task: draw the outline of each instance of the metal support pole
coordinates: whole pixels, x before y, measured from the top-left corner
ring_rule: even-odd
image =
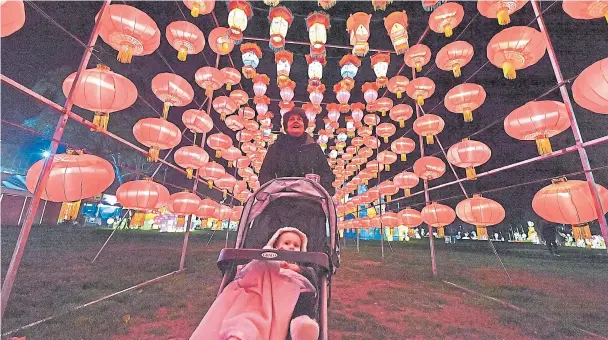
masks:
[[[226,230],[226,237],[225,244],[225,248],[228,248],[229,231],[229,226]]]
[[[21,224],[21,223],[25,209],[27,205],[27,201],[28,197],[26,196],[25,195],[22,208],[19,219],[18,220],[18,225]]]
[[[41,215],[39,222],[40,225],[42,225],[45,211],[48,201],[46,200],[45,199]]]
[[[22,257],[40,200],[42,194],[48,180],[54,157],[65,128],[73,103],[73,96],[74,90],[80,79],[82,73],[86,68],[99,34],[101,20],[97,20],[95,24],[79,66],[73,83],[68,95],[62,111],[63,113],[56,126],[52,139],[49,151],[50,155],[46,158],[40,175],[37,181],[30,206],[27,213],[26,218],[22,226],[5,279],[3,283],[1,294],[0,319],[3,318],[6,307]],[[110,0],[105,0],[102,5],[99,14],[101,18],[106,13]]]
[[[359,252],[360,251],[359,247],[360,241],[359,243],[360,239],[360,230],[361,229],[357,228],[356,235],[356,242],[357,252]]]
[[[588,184],[592,195],[594,205],[601,231],[604,240],[608,240],[608,225],[600,202],[600,197],[598,191],[587,155],[586,151],[583,146],[583,142],[579,127],[574,113],[572,104],[567,90],[564,86],[560,86],[559,90],[563,99],[569,119],[575,141],[575,145],[578,152],[585,175]],[[551,39],[546,26],[537,0],[531,0],[537,22],[541,31],[545,36],[547,44],[547,50],[556,78],[558,84],[564,82],[564,80]]]

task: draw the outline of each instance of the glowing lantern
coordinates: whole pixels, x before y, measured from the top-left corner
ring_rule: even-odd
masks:
[[[223,150],[222,154],[222,158],[228,161],[228,166],[229,168],[233,167],[235,161],[236,162],[242,155],[241,150],[233,146],[231,146],[228,148]]]
[[[196,213],[197,216],[206,219],[214,217],[216,212],[220,207],[220,205],[216,202],[212,200],[207,198],[202,200],[201,201]]]
[[[228,15],[228,24],[230,28],[229,38],[239,45],[243,38],[243,31],[247,28],[248,20],[253,16],[252,8],[248,1],[238,0],[229,0],[228,5],[229,14]]]
[[[194,97],[194,91],[190,83],[177,74],[169,73],[161,73],[152,78],[152,90],[159,100],[163,101],[163,118],[167,118],[168,113],[171,106],[178,106],[180,107],[185,106],[191,103]]]
[[[229,95],[230,99],[232,99],[238,107],[245,105],[248,103],[249,97],[247,93],[245,91],[241,90],[233,90]]]
[[[160,149],[170,149],[178,145],[181,141],[182,134],[179,128],[172,123],[160,118],[145,118],[138,121],[133,127],[133,134],[137,141],[146,146],[149,147],[148,160],[154,162],[158,161]]]
[[[236,103],[229,97],[225,96],[219,96],[214,99],[212,103],[213,107],[220,115],[220,118],[223,122],[227,116],[232,114],[236,111],[238,107]]]
[[[137,100],[137,88],[130,80],[123,76],[113,72],[106,66],[102,65],[98,65],[95,69],[90,69],[84,70],[73,92],[73,104],[79,107],[95,112],[93,123],[99,130],[106,131],[109,119],[109,114],[130,107]],[[74,81],[77,72],[74,72],[65,79],[62,86],[63,93],[67,97]]]
[[[407,15],[405,11],[396,11],[384,18],[384,23],[387,33],[391,40],[397,55],[404,53],[409,48],[407,26],[408,28],[408,20]]]
[[[390,165],[396,162],[397,158],[397,156],[394,152],[387,150],[385,150],[379,153],[378,152],[377,159],[378,161],[383,164],[386,171],[390,171]]]
[[[413,115],[413,111],[412,107],[406,104],[400,104],[393,106],[390,110],[389,117],[394,121],[399,122],[399,125],[401,129],[405,126],[404,122],[409,119]]]
[[[170,45],[178,51],[177,59],[181,61],[185,61],[188,54],[197,54],[201,52],[205,45],[205,39],[202,31],[197,26],[186,21],[176,21],[169,24],[166,29],[166,37]]]
[[[387,74],[388,68],[390,61],[390,54],[386,53],[377,53],[371,57],[371,64],[375,74],[377,78],[376,81],[377,85],[381,88],[385,87],[388,82]]]
[[[288,79],[279,83],[280,93],[280,95],[283,101],[283,103],[290,103],[294,96],[294,91],[296,86],[295,82]]]
[[[198,69],[195,74],[195,81],[201,88],[205,89],[205,93],[208,97],[212,96],[214,90],[218,90],[223,86],[225,82],[225,78],[223,73],[219,70],[215,68],[206,66]]]
[[[374,102],[377,100],[378,96],[378,85],[374,82],[367,82],[362,85],[362,92],[364,93],[364,97],[365,101],[369,104]]]
[[[417,134],[421,136],[426,137],[427,144],[433,144],[434,142],[433,136],[441,132],[445,126],[444,120],[440,117],[436,115],[432,114],[427,114],[420,117],[415,120],[413,125],[413,129]]]
[[[311,103],[315,106],[319,107],[323,99],[323,94],[325,91],[325,87],[322,83],[318,86],[311,86],[309,85],[307,89],[309,93],[309,99]]]
[[[283,117],[284,114],[290,111],[295,107],[295,103],[292,101],[288,101],[290,102],[279,102],[279,105],[281,117]],[[310,122],[310,115],[306,115],[309,119],[309,124]],[[313,119],[314,121],[314,117],[313,115]]]
[[[226,126],[233,131],[238,131],[244,129],[244,124],[243,120],[240,116],[234,115],[227,117],[225,121]]]
[[[1,11],[0,37],[5,37],[10,35],[22,28],[25,22],[25,11],[23,1],[17,0],[15,1],[3,1],[0,5]]]
[[[249,158],[246,156],[240,156],[235,162],[235,167],[238,169],[244,168],[248,167],[251,163]]]
[[[242,56],[242,61],[244,65],[242,68],[242,73],[246,79],[252,79],[256,73],[256,69],[259,64],[259,60],[261,59],[263,55],[261,49],[257,44],[253,43],[246,43],[242,44],[240,48]]]
[[[465,122],[471,122],[473,119],[472,111],[480,107],[484,102],[486,97],[486,93],[483,87],[477,84],[468,83],[464,83],[449,90],[444,99],[445,107],[450,111],[456,113],[462,113]]]
[[[269,85],[270,79],[266,74],[256,74],[253,78],[253,89],[256,96],[264,96],[267,90],[267,86]]]
[[[367,41],[370,35],[370,31],[369,26],[372,15],[362,12],[358,12],[354,14],[351,14],[347,20],[346,24],[350,39],[350,43],[353,47],[352,54],[362,57],[366,55],[369,50],[369,46]]]
[[[115,173],[111,164],[104,159],[94,155],[83,154],[79,151],[75,152],[68,150],[67,154],[58,154],[54,156],[48,179],[44,188],[41,198],[48,201],[57,202],[72,202],[91,197],[97,196],[107,189],[113,182],[115,177]],[[43,168],[45,159],[41,159],[35,163],[28,169],[26,177],[26,185],[29,191],[33,193]]]
[[[185,191],[176,193],[169,196],[166,203],[167,208],[171,213],[179,215],[190,215],[195,214],[201,202],[201,200],[196,194],[188,192],[186,189]]]
[[[608,23],[608,3],[604,0],[584,0],[582,1],[563,1],[562,5],[563,9],[567,14],[573,18],[577,19],[590,20],[604,17]]]
[[[422,209],[421,214],[423,220],[429,227],[429,234],[432,234],[432,227],[437,228],[437,236],[441,238],[444,237],[444,227],[454,222],[456,215],[455,211],[450,207],[446,205],[440,204],[436,202],[432,202],[426,206]]]
[[[608,58],[606,58],[596,62],[581,72],[574,82],[572,89],[574,99],[576,103],[586,109],[597,113],[608,114]]]
[[[208,136],[206,141],[207,145],[212,149],[216,151],[216,158],[222,157],[222,151],[232,146],[232,140],[229,136],[219,132]]]
[[[214,216],[216,218],[220,221],[230,220],[231,217],[233,212],[231,208],[225,205],[220,204],[219,207]]]
[[[391,143],[391,150],[397,154],[399,154],[402,162],[405,162],[407,159],[405,154],[410,153],[414,151],[415,147],[415,143],[412,139],[405,137],[400,137]]]
[[[359,124],[362,120],[364,115],[363,112],[364,107],[365,109],[365,104],[358,102],[350,104],[351,112],[351,116],[354,121]]]
[[[224,27],[217,27],[210,32],[208,38],[209,45],[213,52],[219,55],[224,55],[228,54],[232,51],[234,47],[234,43],[229,37],[229,29]]]
[[[362,133],[358,134],[362,136],[367,136],[371,135],[371,128],[374,126],[378,125],[381,121],[379,116],[374,114],[368,114],[366,115],[365,115],[363,120],[365,124],[367,124],[369,131],[365,133],[361,134]]]
[[[404,55],[404,60],[405,64],[412,68],[415,68],[417,72],[421,72],[423,66],[429,62],[431,58],[431,52],[429,48],[425,45],[421,44],[417,44],[412,46],[408,49]]]
[[[451,37],[453,32],[453,28],[457,27],[461,22],[463,18],[464,14],[464,10],[462,6],[458,4],[453,2],[449,2],[440,6],[432,12],[429,18],[429,26],[432,31],[439,33],[444,33],[446,37]]]
[[[486,227],[492,225],[496,225],[504,220],[505,216],[505,211],[501,204],[493,200],[483,197],[479,194],[476,194],[471,198],[466,199],[458,203],[456,207],[456,213],[460,219],[464,222],[472,224],[477,227],[477,235],[480,240],[488,240],[488,235]]]
[[[522,8],[527,2],[527,0],[483,0],[477,2],[477,8],[480,13],[485,17],[490,18],[497,18],[499,25],[506,25],[510,23],[510,15]]]
[[[336,95],[336,98],[341,105],[340,111],[345,113],[348,112],[349,108],[348,102],[350,98],[350,91],[353,87],[349,87],[348,83],[343,80],[334,85],[334,91]]]
[[[414,228],[418,226],[423,222],[421,213],[416,210],[413,209],[408,207],[398,213],[399,217],[400,224],[408,228]]]
[[[381,222],[383,227],[388,228],[393,228],[398,226],[399,224],[399,216],[397,213],[391,212],[386,212],[380,215]]]
[[[358,68],[361,66],[361,62],[359,58],[351,54],[347,54],[341,58],[339,64],[341,68],[340,73],[343,78],[347,82],[350,87],[354,86],[354,78],[358,72]]]
[[[384,98],[377,99],[374,103],[375,107],[377,111],[381,112],[382,116],[386,116],[386,112],[391,110],[393,107],[393,100],[387,97],[382,97]]]
[[[421,77],[412,80],[409,84],[406,91],[409,97],[415,100],[418,105],[420,106],[424,105],[424,100],[430,97],[434,93],[435,89],[435,83],[429,78],[425,77]]]
[[[275,53],[275,61],[277,68],[277,84],[281,83],[281,82],[289,79],[290,72],[291,66],[293,62],[293,53],[286,50],[283,50]]]
[[[426,156],[420,158],[414,163],[413,170],[416,175],[422,179],[427,180],[431,180],[436,179],[440,177],[445,173],[446,167],[445,163],[440,159],[436,157],[432,156]]]
[[[268,106],[270,103],[270,98],[264,95],[265,96],[258,96],[254,97],[254,102],[256,105],[256,110],[258,114],[258,118],[259,116],[260,115],[265,115],[268,111]]]
[[[226,86],[226,90],[230,91],[233,85],[235,85],[239,83],[241,79],[241,75],[239,71],[231,67],[226,67],[220,70],[223,74],[225,79]]]
[[[391,78],[388,82],[388,83],[387,87],[390,92],[395,94],[398,99],[402,99],[402,93],[405,92],[409,83],[409,79],[407,77],[398,75]]]
[[[290,25],[291,25],[293,18],[291,11],[285,7],[281,6],[272,8],[269,13],[270,27],[270,33],[269,48],[274,51],[279,51],[284,49],[285,43],[285,38]]]
[[[197,17],[202,14],[203,15],[209,14],[213,11],[215,4],[215,0],[184,0],[185,5],[191,10],[192,17]]]
[[[255,110],[249,107],[243,107],[239,109],[238,113],[239,117],[240,117],[245,121],[253,119],[255,116]]]
[[[194,133],[206,133],[210,132],[213,128],[213,122],[210,116],[203,111],[193,109],[185,110],[182,116],[182,121],[186,127]]]
[[[389,137],[393,136],[396,131],[396,129],[394,125],[390,123],[382,123],[377,126],[376,130],[376,134],[384,139],[384,143],[388,143],[388,141]]]
[[[393,183],[399,188],[404,190],[404,196],[409,198],[410,194],[410,189],[418,185],[419,183],[419,177],[415,174],[411,172],[403,171],[395,176],[393,179]]]
[[[516,79],[516,70],[523,69],[536,63],[544,56],[546,49],[546,39],[542,33],[533,28],[521,26],[517,26],[504,29],[493,37],[488,44],[487,51],[487,56],[490,62],[497,67],[502,68],[504,77],[508,79]]]
[[[147,178],[143,180],[136,180],[123,183],[116,191],[116,197],[118,202],[122,205],[124,209],[130,209],[152,211],[159,209],[165,205],[170,196],[168,190],[161,184],[153,182],[151,178]]]
[[[319,86],[321,83],[321,79],[323,75],[323,68],[326,64],[326,60],[325,57],[320,56],[306,55],[306,58],[308,65],[309,86]]]
[[[182,147],[176,151],[174,155],[174,159],[175,163],[181,167],[186,169],[188,179],[192,179],[193,171],[200,168],[209,162],[209,157],[206,151],[202,148],[198,146],[192,145],[194,146],[186,146]]]
[[[206,165],[199,169],[198,175],[206,180],[207,180],[209,189],[213,189],[213,181],[219,179],[225,174],[225,170],[223,166],[215,162],[210,162],[206,164]]]
[[[521,140],[536,140],[537,148],[540,155],[551,153],[552,150],[549,138],[562,132],[570,127],[570,123],[566,109],[566,107],[563,103],[555,101],[531,101],[518,108],[513,111],[505,118],[504,127],[507,134],[514,138]]]
[[[479,166],[487,162],[491,156],[491,149],[484,143],[477,141],[465,139],[462,141],[451,146],[447,152],[446,159],[452,164],[458,167],[466,169],[466,173],[467,179],[472,180],[476,179],[475,167]]]
[[[324,57],[326,53],[325,50],[325,46],[327,39],[327,30],[331,27],[329,19],[329,15],[323,12],[316,11],[310,14],[306,19],[307,28],[309,35],[310,45],[311,43],[310,51],[311,55],[316,56],[320,56]]]
[[[340,116],[340,105],[335,103],[331,103],[326,106],[326,108],[328,112],[327,116],[330,122],[336,122],[339,120]]]
[[[436,63],[437,67],[445,71],[452,70],[455,77],[460,77],[461,73],[461,67],[463,67],[470,62],[474,54],[473,46],[467,42],[463,41],[456,41],[446,45],[440,50],[436,56]]]

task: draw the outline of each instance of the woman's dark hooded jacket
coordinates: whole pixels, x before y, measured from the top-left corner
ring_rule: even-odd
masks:
[[[262,164],[259,175],[260,184],[263,184],[273,179],[283,177],[303,177],[307,174],[316,174],[320,176],[320,184],[327,190],[330,195],[333,195],[335,191],[331,184],[334,180],[334,175],[328,163],[326,156],[318,144],[309,135],[305,134],[299,137],[295,137],[287,135],[279,135],[275,143],[270,146]]]

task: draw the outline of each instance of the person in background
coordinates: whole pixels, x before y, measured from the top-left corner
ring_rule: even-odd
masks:
[[[546,245],[550,252],[552,256],[561,256],[557,253],[556,230],[556,225],[548,221],[541,221],[542,225],[542,235],[545,240]]]
[[[334,195],[335,189],[331,186],[334,179],[334,175],[330,167],[326,156],[321,148],[305,131],[308,124],[308,120],[303,109],[297,107],[284,114],[283,121],[283,126],[286,134],[279,135],[275,143],[270,146],[262,164],[259,174],[259,180],[261,185],[273,179],[283,177],[305,177],[306,174],[315,174],[320,176],[320,183],[330,195]]]

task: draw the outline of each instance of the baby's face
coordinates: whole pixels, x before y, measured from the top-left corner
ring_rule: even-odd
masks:
[[[275,247],[277,250],[294,251],[301,251],[301,242],[300,238],[296,233],[292,232],[283,232],[279,237],[276,243]]]

